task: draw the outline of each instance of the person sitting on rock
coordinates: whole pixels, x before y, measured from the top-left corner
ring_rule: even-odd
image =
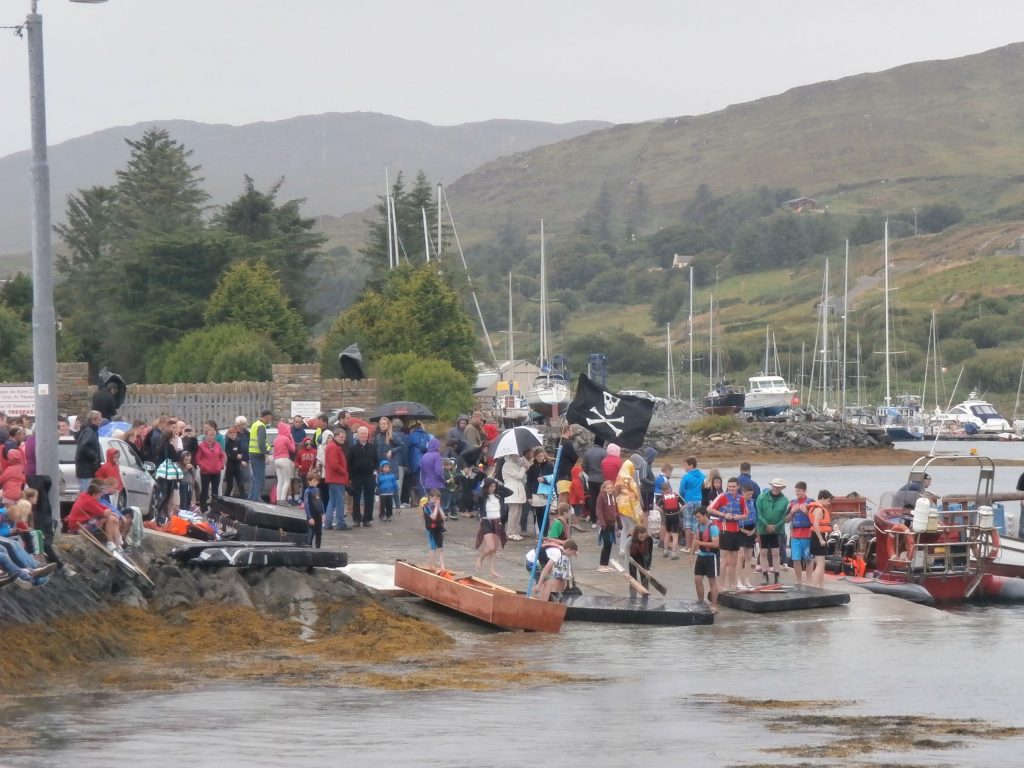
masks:
[[[81,492],[74,503],[67,519],[68,533],[77,534],[83,527],[93,534],[102,534],[106,539],[106,548],[112,552],[120,552],[123,545],[120,527],[120,520],[114,511],[100,502],[99,497],[103,492],[103,485],[101,481],[92,480],[85,491]]]

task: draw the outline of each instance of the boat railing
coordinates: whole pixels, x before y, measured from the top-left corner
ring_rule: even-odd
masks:
[[[992,528],[982,528],[970,522],[961,524],[942,525],[937,532],[943,536],[941,540],[921,541],[922,535],[935,532],[907,532],[887,531],[890,536],[913,537],[913,543],[906,551],[904,557],[890,556],[882,576],[900,576],[915,583],[927,578],[971,575],[983,573],[983,564],[993,560],[999,549]]]

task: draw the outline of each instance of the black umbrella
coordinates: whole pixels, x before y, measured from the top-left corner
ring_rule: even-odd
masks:
[[[362,356],[357,344],[351,344],[339,354],[339,362],[343,379],[360,380],[366,378],[363,366]]]
[[[435,415],[428,407],[413,401],[395,401],[380,405],[363,418],[371,421],[386,417],[390,419],[398,417],[405,419],[436,419]]]

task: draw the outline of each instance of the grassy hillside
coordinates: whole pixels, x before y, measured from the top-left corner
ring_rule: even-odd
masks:
[[[466,230],[482,234],[507,219],[529,224],[543,217],[553,238],[567,231],[596,200],[604,183],[609,189],[615,220],[623,222],[637,184],[643,184],[649,197],[648,231],[675,220],[699,183],[707,183],[718,194],[756,186],[793,187],[842,211],[891,207],[956,197],[963,205],[989,208],[1020,204],[1024,200],[1018,176],[1024,172],[1024,119],[1018,98],[1024,83],[1024,43],[954,60],[926,62],[804,87],[698,117],[678,117],[659,122],[617,126],[489,162],[448,187],[448,195]]]

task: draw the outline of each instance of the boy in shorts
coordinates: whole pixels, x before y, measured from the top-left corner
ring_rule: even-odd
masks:
[[[798,589],[805,585],[804,573],[804,563],[810,563],[810,541],[812,524],[810,514],[811,499],[807,495],[807,486],[804,481],[800,481],[795,484],[795,498],[790,502],[786,520],[791,525],[790,540],[791,556]]]
[[[717,579],[719,571],[719,530],[717,525],[713,524],[706,508],[702,506],[695,510],[694,546],[696,550],[694,568],[694,582],[698,601],[704,602],[704,578],[708,579],[708,589],[710,600],[709,607],[712,613],[717,613],[717,602],[718,594]]]

